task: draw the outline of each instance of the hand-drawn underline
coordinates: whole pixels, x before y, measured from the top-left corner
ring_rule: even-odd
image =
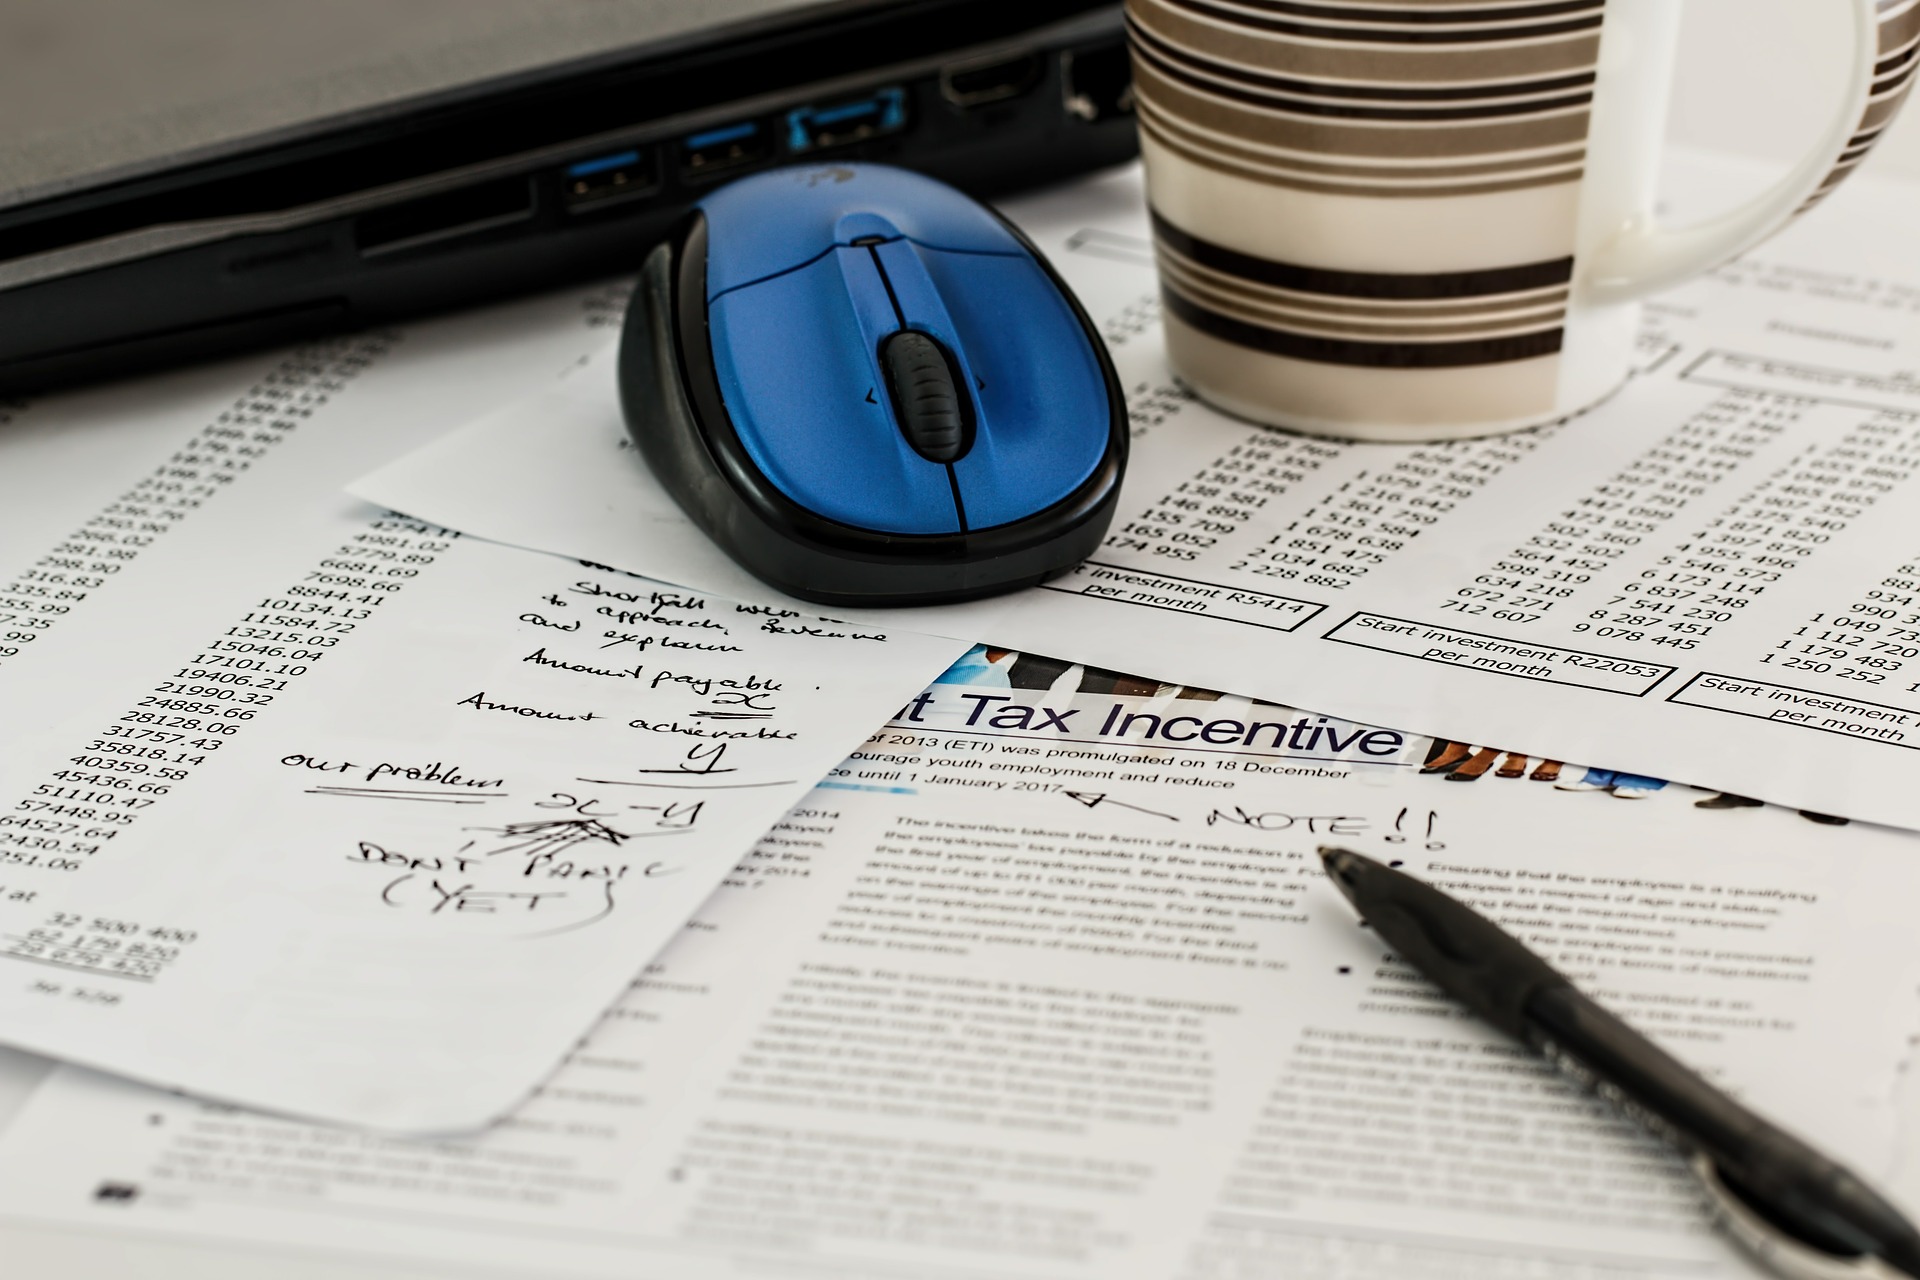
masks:
[[[636,781],[631,780],[576,777],[576,781],[599,785],[611,785],[656,788],[683,789],[746,789],[794,785],[794,780],[725,784],[720,783],[702,784]],[[701,777],[700,771],[688,771],[687,777]]]
[[[509,793],[492,791],[455,794],[439,791],[337,786],[321,786],[305,790],[307,794],[462,804],[479,804],[490,798],[506,798]]]

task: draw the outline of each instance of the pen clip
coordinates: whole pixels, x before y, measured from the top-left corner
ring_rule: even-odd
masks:
[[[1749,1202],[1729,1187],[1710,1157],[1698,1151],[1687,1158],[1691,1170],[1706,1191],[1715,1223],[1767,1270],[1788,1280],[1909,1280],[1908,1276],[1871,1254],[1841,1255],[1815,1248],[1773,1224]]]

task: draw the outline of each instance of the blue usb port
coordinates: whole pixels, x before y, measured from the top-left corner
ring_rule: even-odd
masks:
[[[681,170],[686,177],[693,178],[742,167],[768,158],[772,151],[771,131],[759,121],[744,121],[707,130],[689,136],[680,143]]]
[[[797,155],[825,148],[848,145],[903,130],[907,121],[905,88],[895,86],[883,89],[861,98],[804,107],[789,111],[785,116],[788,150]]]
[[[629,149],[577,162],[563,169],[561,174],[563,203],[570,212],[586,206],[603,205],[651,191],[659,184],[651,151]]]

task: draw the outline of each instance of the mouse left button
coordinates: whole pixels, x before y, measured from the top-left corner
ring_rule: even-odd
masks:
[[[865,251],[844,249],[807,266],[717,297],[707,313],[714,373],[732,429],[757,472],[786,498],[811,513],[854,529],[897,535],[942,535],[961,531],[949,471],[916,453],[894,424],[885,375],[877,366],[879,338],[896,324],[885,290]]]

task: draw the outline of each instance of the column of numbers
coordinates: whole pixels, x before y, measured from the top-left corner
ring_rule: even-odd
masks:
[[[1136,557],[1136,562],[1164,564],[1195,561],[1253,520],[1260,510],[1289,491],[1342,452],[1343,446],[1286,435],[1255,429],[1230,449],[1122,524],[1106,539],[1106,551]],[[1236,561],[1231,568],[1250,568],[1248,562]]]
[[[1801,417],[1808,405],[1743,391],[1725,393],[1545,523],[1542,528],[1453,592],[1448,608],[1469,614],[1499,611],[1520,624],[1536,622],[1586,596],[1638,547],[1653,542],[1675,517],[1727,479]]]

